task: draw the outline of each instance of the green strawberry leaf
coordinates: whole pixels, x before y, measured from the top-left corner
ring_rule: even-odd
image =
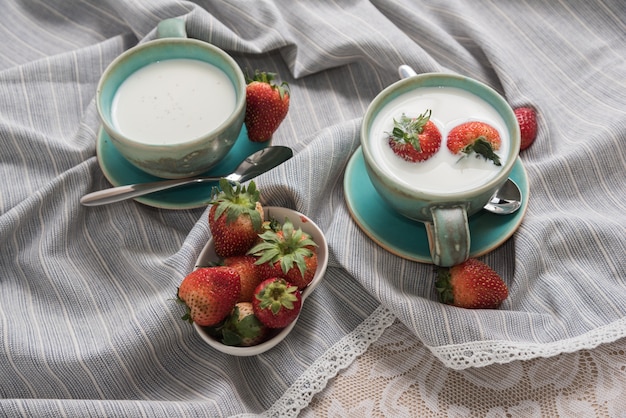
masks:
[[[425,126],[430,119],[432,111],[429,109],[415,118],[410,118],[403,113],[399,120],[393,119],[394,127],[390,136],[396,141],[409,144],[414,147],[417,151],[421,152],[421,147],[419,139],[419,135],[422,133]]]
[[[237,330],[240,336],[244,338],[254,338],[258,336],[262,333],[263,326],[256,316],[252,315],[248,315],[241,320],[237,324]]]
[[[437,279],[435,286],[438,293],[440,302],[447,304],[452,304],[454,300],[451,283],[450,284],[451,276],[448,268],[441,267],[436,271],[438,272]]]
[[[474,152],[487,160],[491,160],[496,166],[501,166],[500,157],[494,152],[492,144],[484,137],[482,136],[477,138],[474,142],[466,146],[462,151],[464,154],[468,155]]]
[[[236,332],[231,330],[227,328],[226,328],[222,330],[222,343],[226,345],[233,346],[240,346],[242,343],[243,338]]]

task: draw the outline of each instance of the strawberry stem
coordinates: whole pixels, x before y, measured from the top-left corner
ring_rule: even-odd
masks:
[[[441,267],[437,271],[437,280],[435,284],[436,289],[438,293],[440,302],[447,304],[452,304],[454,300],[452,289],[450,282],[451,278],[449,268]]]
[[[257,190],[255,182],[251,180],[247,187],[235,181],[234,186],[224,178],[219,179],[219,188],[215,187],[212,190],[212,194],[210,204],[216,206],[214,218],[217,219],[224,213],[226,213],[226,222],[229,224],[236,221],[239,216],[245,214],[249,216],[255,230],[257,231],[261,230],[262,224],[261,214],[257,210],[257,204],[260,200],[260,192]]]
[[[494,151],[491,143],[483,136],[479,136],[475,141],[463,148],[462,153],[468,155],[473,152],[481,156],[487,160],[491,160],[496,166],[501,166],[500,158]]]
[[[281,100],[284,98],[285,94],[289,94],[289,87],[288,83],[284,81],[279,85],[275,83],[276,73],[268,72],[263,72],[255,69],[254,75],[251,77],[247,75],[246,76],[247,85],[253,82],[258,82],[265,83],[269,84],[272,88],[277,90],[279,94]]]
[[[412,145],[417,151],[421,152],[421,147],[419,139],[419,135],[423,132],[424,127],[430,118],[432,111],[429,109],[415,118],[407,117],[404,113],[401,115],[400,120],[393,119],[394,127],[390,135],[394,140]]]
[[[269,308],[274,315],[278,314],[282,308],[289,309],[289,310],[294,309],[294,304],[298,299],[295,294],[298,290],[297,286],[292,286],[282,279],[278,279],[269,284],[258,293],[255,297],[261,302],[259,306],[263,309]]]
[[[306,267],[306,258],[313,256],[313,251],[308,247],[317,247],[317,245],[310,236],[300,228],[295,229],[292,222],[286,217],[279,234],[273,230],[269,230],[260,235],[262,242],[254,246],[248,253],[259,257],[255,264],[262,264],[267,262],[273,264],[279,261],[282,271],[286,274],[295,264],[304,278]]]

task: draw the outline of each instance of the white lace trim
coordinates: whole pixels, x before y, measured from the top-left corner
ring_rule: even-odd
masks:
[[[365,353],[372,343],[378,340],[386,329],[393,324],[396,319],[392,312],[380,305],[375,311],[352,332],[341,339],[312,364],[272,406],[260,416],[267,417],[295,417],[309,404],[314,396],[325,388],[329,380],[336,376],[339,371],[351,365],[356,358]],[[559,354],[594,348],[601,344],[613,342],[624,336],[626,329],[626,317],[573,338],[543,344],[518,343],[503,341],[481,341],[437,347],[426,346],[446,367],[458,370],[474,367],[483,367],[497,363],[506,363],[516,360],[528,360],[540,357],[551,357]],[[250,417],[259,415],[242,414],[237,417]]]
[[[595,329],[583,334],[572,338],[556,341],[551,343],[535,344],[522,342],[518,343],[507,341],[478,341],[454,345],[435,347],[427,346],[427,348],[449,368],[460,370],[472,367],[482,367],[498,363],[502,364],[517,360],[528,360],[540,357],[551,357],[559,354],[575,352],[581,350],[595,348],[601,344],[613,342],[625,336],[626,332],[626,317],[612,323]]]
[[[339,371],[351,365],[356,358],[364,353],[372,343],[378,340],[385,330],[395,321],[396,317],[387,309],[380,306],[353,331],[336,343],[311,365],[274,404],[271,408],[264,412],[261,416],[270,417],[296,417],[302,409],[309,405],[314,395],[323,390],[330,379],[336,376]]]

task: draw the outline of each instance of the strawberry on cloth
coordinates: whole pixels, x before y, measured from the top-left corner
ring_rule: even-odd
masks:
[[[529,107],[520,107],[513,110],[519,124],[521,141],[520,150],[523,150],[529,147],[535,141],[537,133],[537,116],[535,110]]]
[[[493,309],[498,308],[508,296],[508,288],[498,273],[486,264],[476,259],[469,259],[460,264],[449,268],[439,268],[436,286],[441,302],[464,308],[474,308]]]

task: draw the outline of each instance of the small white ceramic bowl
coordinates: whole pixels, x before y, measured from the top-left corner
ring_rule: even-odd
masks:
[[[326,270],[328,262],[328,246],[324,235],[320,228],[307,216],[294,210],[281,207],[264,207],[265,220],[274,219],[282,224],[287,217],[296,229],[300,228],[311,236],[318,246],[318,265],[313,280],[302,292],[302,307],[304,307],[306,299],[320,283]],[[298,317],[293,322],[262,343],[251,347],[245,347],[229,346],[222,343],[209,334],[206,329],[194,323],[193,327],[198,334],[207,344],[224,353],[236,356],[253,356],[264,352],[272,348],[282,341],[291,331],[297,323]],[[219,257],[215,253],[213,240],[210,238],[197,259],[196,268],[207,265],[213,262],[219,261]]]

